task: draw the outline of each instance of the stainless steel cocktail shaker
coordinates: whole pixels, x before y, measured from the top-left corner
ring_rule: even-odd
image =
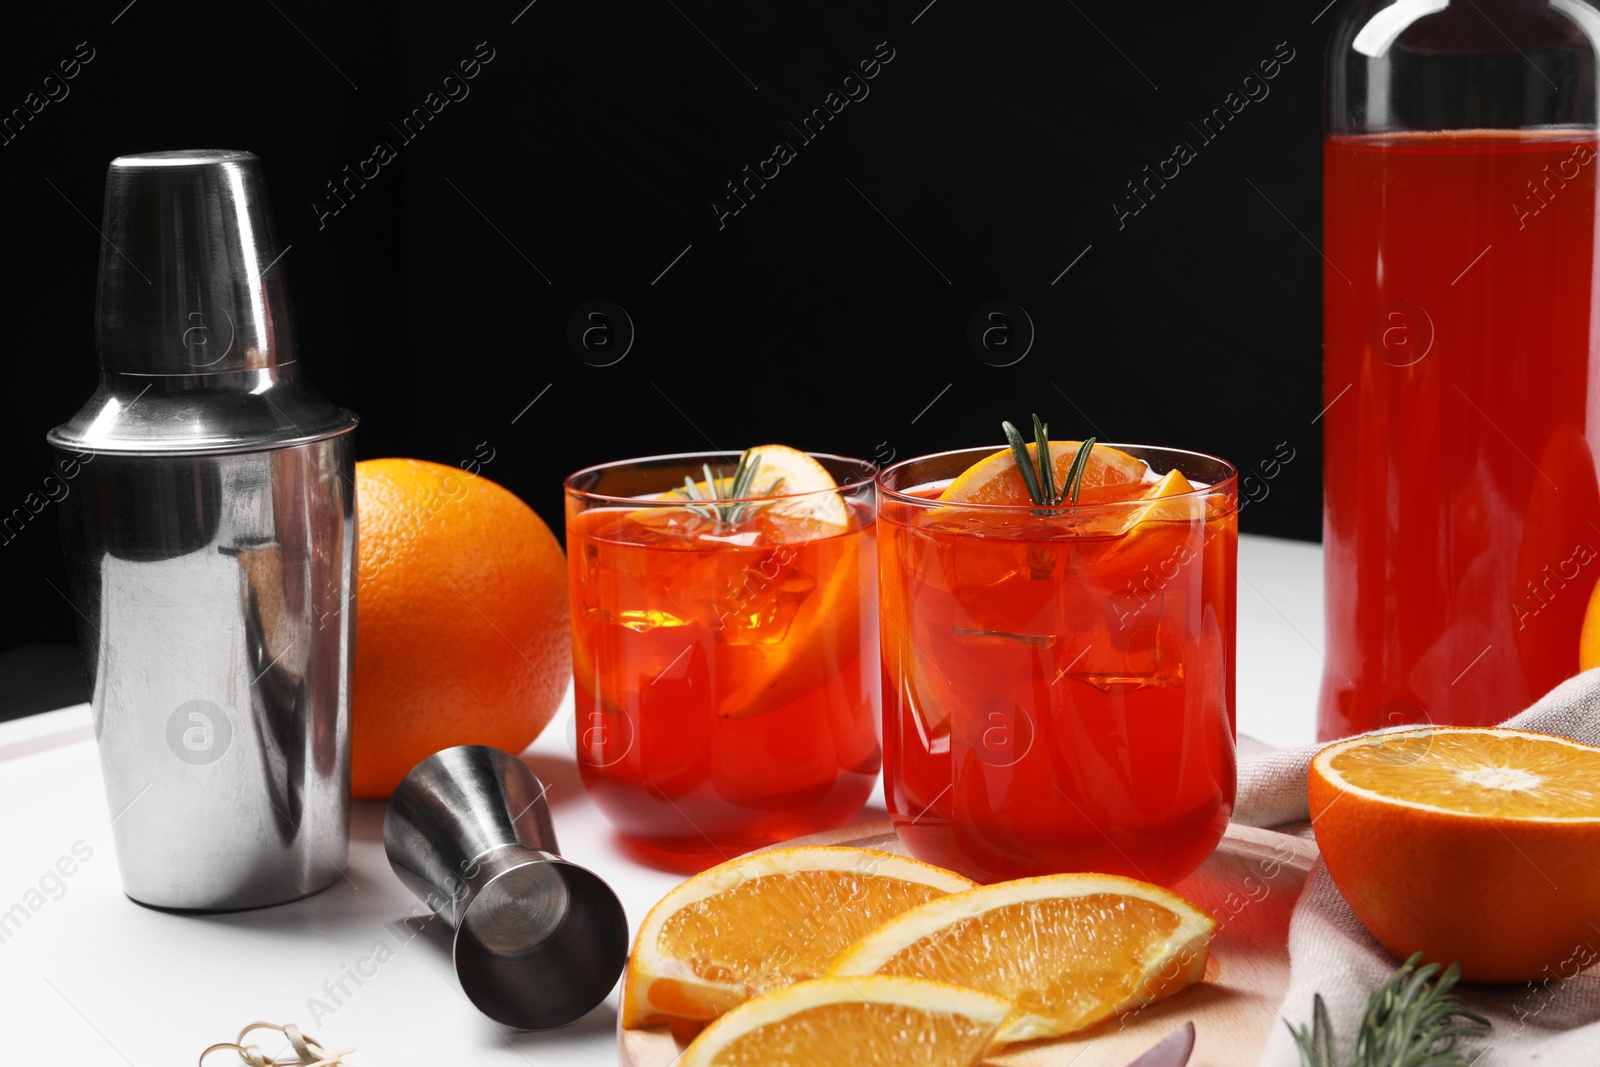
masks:
[[[94,718],[119,864],[126,894],[145,904],[182,909],[244,909],[296,899],[338,880],[347,854],[349,775],[348,709],[354,634],[355,499],[352,434],[357,418],[320,397],[299,375],[280,250],[273,234],[259,159],[243,151],[189,151],[119,157],[109,165],[100,256],[97,330],[101,384],[85,406],[48,439],[80,466],[80,490],[61,501],[62,534],[92,692]]]

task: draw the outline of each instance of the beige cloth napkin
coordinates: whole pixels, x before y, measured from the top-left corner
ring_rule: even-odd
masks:
[[[1357,1022],[1363,1013],[1368,993],[1390,975],[1399,962],[1370,936],[1343,899],[1321,863],[1316,864],[1293,914],[1289,935],[1291,978],[1279,1015],[1297,1028],[1309,1023],[1315,992],[1325,999],[1338,1043],[1337,1064],[1347,1064]],[[1488,1036],[1467,1046],[1466,1057],[1474,1067],[1508,1067],[1527,1064],[1571,1065],[1600,1063],[1600,967],[1573,976],[1554,973],[1542,981],[1516,985],[1457,987],[1468,1006],[1493,1022]],[[1252,825],[1284,829],[1307,820],[1306,771],[1319,746],[1248,754],[1241,759],[1235,820]],[[1600,668],[1563,683],[1525,711],[1504,723],[1508,726],[1565,736],[1592,745],[1600,745]],[[1299,1067],[1300,1057],[1286,1027],[1280,1023],[1269,1038],[1258,1067]],[[1600,951],[1599,932],[1589,944]]]

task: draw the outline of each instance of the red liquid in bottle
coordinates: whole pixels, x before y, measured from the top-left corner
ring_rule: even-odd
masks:
[[[1325,530],[1328,659],[1319,714],[1319,737],[1328,738],[1402,722],[1489,724],[1505,719],[1577,671],[1580,624],[1600,571],[1600,502],[1594,458],[1600,437],[1600,394],[1595,387],[1596,139],[1592,131],[1469,131],[1332,137],[1325,148]]]

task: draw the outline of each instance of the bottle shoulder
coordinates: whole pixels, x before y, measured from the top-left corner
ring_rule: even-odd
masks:
[[[1331,135],[1380,131],[1511,130],[1594,127],[1600,117],[1600,11],[1591,0],[1476,0],[1472,4],[1443,0],[1369,0],[1342,11],[1331,33],[1327,58],[1327,132]]]

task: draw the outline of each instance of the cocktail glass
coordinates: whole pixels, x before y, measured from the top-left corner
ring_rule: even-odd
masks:
[[[877,732],[880,698],[872,464],[843,457],[815,454],[838,488],[750,500],[744,512],[701,506],[674,489],[704,479],[703,464],[726,484],[736,457],[707,453],[644,458],[589,467],[566,479],[567,537],[572,611],[576,748],[582,779],[593,800],[628,841],[665,865],[681,865],[684,857],[716,858],[846,823],[870,794],[881,763]]]
[[[934,498],[953,478],[997,449],[969,449],[907,460],[878,475],[886,797],[900,839],[918,857],[987,881],[1067,871],[1099,871],[1168,885],[1199,867],[1223,834],[1235,799],[1234,669],[1237,472],[1223,460],[1182,450],[1118,445],[1159,474],[1177,468],[1196,488],[1191,492],[1151,499],[1050,507],[943,503]]]

